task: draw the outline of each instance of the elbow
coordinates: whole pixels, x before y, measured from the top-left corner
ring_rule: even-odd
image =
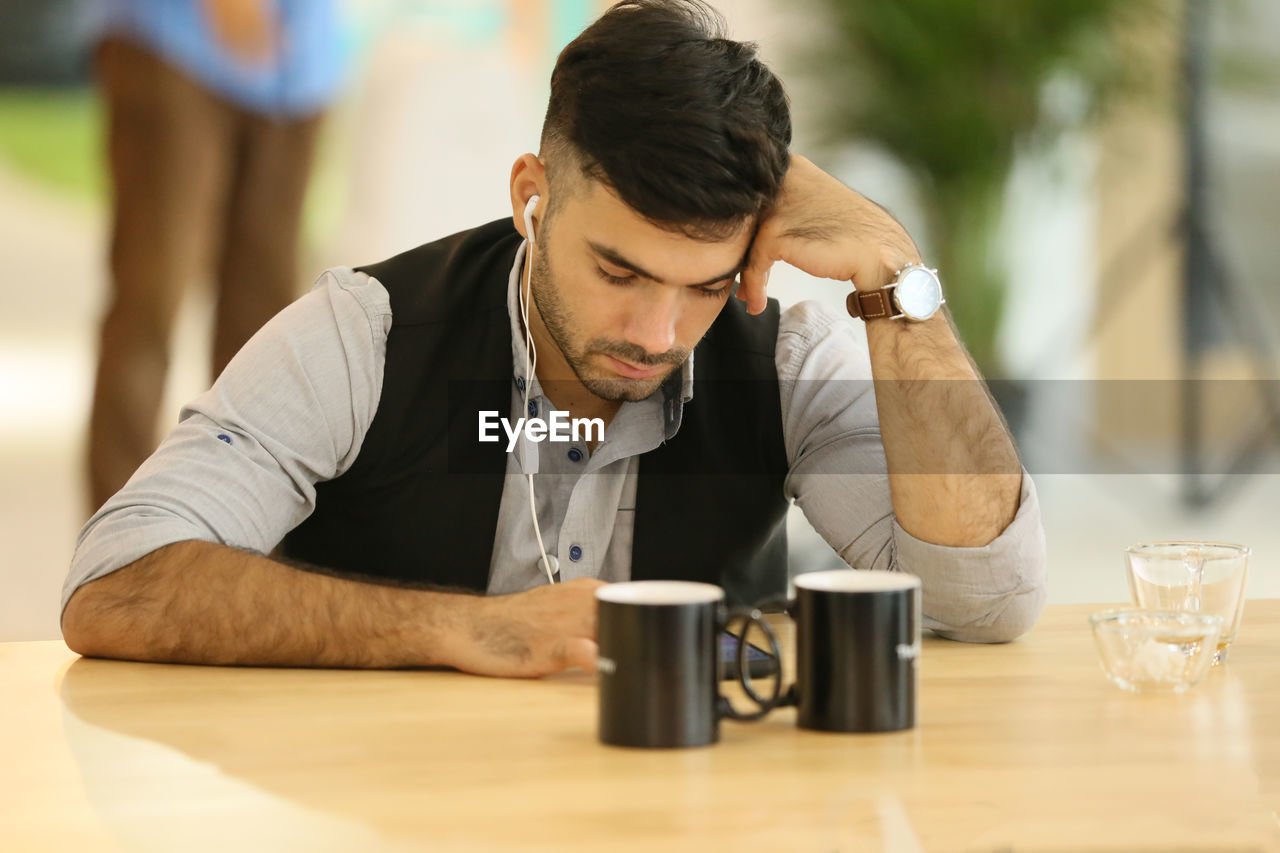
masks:
[[[186,543],[179,543],[158,549],[133,562],[83,583],[72,592],[62,612],[61,629],[64,641],[71,650],[83,656],[131,660],[169,660],[175,652],[173,630],[164,627],[172,623],[165,618],[164,555]]]
[[[969,643],[1005,643],[1016,639],[1033,628],[1043,611],[1047,597],[1047,548],[1044,534],[1035,506],[1025,501],[1015,525],[1022,524],[1016,532],[1011,525],[1002,536],[1008,539],[999,547],[989,546],[966,556],[961,580],[941,583],[936,601],[937,619],[925,623],[941,637]]]
[[[108,657],[100,640],[93,631],[93,621],[88,615],[92,608],[88,600],[92,594],[85,585],[75,590],[64,608],[61,619],[61,630],[65,644],[75,653],[88,657]]]
[[[74,652],[82,656],[128,660],[148,660],[144,645],[140,645],[137,639],[139,633],[136,621],[122,621],[116,612],[118,593],[113,589],[110,577],[103,577],[82,585],[73,592],[62,613],[61,630],[65,644]]]
[[[1045,605],[1046,591],[1042,584],[1029,589],[1013,592],[993,602],[988,601],[983,613],[972,620],[960,625],[950,624],[946,625],[936,624],[931,626],[936,634],[947,639],[972,643],[1004,643],[1012,641],[1029,631],[1039,619]]]

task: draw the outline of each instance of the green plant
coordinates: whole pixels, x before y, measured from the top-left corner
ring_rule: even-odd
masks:
[[[84,89],[33,88],[0,90],[0,167],[12,169],[31,180],[76,197],[98,200],[102,196],[104,180],[99,149],[99,112],[92,92]]]
[[[1018,152],[1053,139],[1068,125],[1095,118],[1120,95],[1147,90],[1158,67],[1151,61],[1151,44],[1171,35],[1180,3],[1166,0],[813,0],[830,24],[827,42],[814,48],[808,62],[826,97],[824,113],[829,141],[854,138],[876,144],[902,163],[919,182],[934,261],[945,277],[951,312],[974,358],[987,372],[1000,373],[993,350],[1006,286],[993,249],[1006,180]],[[1075,109],[1046,110],[1044,93],[1051,81],[1063,81]]]

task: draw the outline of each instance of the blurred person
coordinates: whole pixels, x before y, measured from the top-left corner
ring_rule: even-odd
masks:
[[[342,60],[334,0],[100,0],[96,73],[106,107],[108,164],[113,192],[110,247],[110,293],[100,331],[99,356],[89,431],[88,463],[91,509],[116,492],[156,446],[157,415],[163,396],[175,316],[188,283],[204,275],[212,276],[216,289],[211,370],[215,378],[251,334],[298,295],[298,248],[301,211],[321,116],[340,85]]]
[[[922,579],[924,624],[946,637],[973,642],[1009,641],[1033,625],[1045,600],[1045,546],[1035,491],[996,408],[933,292],[891,295],[922,279],[916,243],[884,210],[790,151],[791,121],[783,86],[745,44],[722,37],[719,16],[696,0],[628,0],[615,6],[563,50],[555,67],[539,153],[519,156],[509,176],[510,215],[365,267],[332,269],[305,295],[258,332],[132,479],[83,528],[63,593],[63,636],[81,654],[142,660],[224,664],[378,667],[441,665],[496,676],[534,676],[595,663],[595,588],[613,580],[670,578],[718,583],[736,604],[782,593],[787,583],[785,516],[792,499],[849,566],[912,572]],[[768,269],[780,259],[822,278],[864,323],[810,301],[784,311],[767,294]],[[558,415],[600,422],[603,431],[543,443],[522,423]]]

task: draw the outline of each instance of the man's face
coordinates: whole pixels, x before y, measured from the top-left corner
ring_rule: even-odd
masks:
[[[582,384],[598,398],[618,402],[642,400],[652,394],[672,372],[681,366],[724,306],[754,233],[750,222],[722,242],[705,242],[657,227],[640,216],[597,181],[583,181],[538,232],[532,269],[532,293],[541,322]]]

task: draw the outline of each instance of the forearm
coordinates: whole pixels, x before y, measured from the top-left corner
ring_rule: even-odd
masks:
[[[887,460],[894,513],[902,527],[918,539],[940,545],[967,547],[986,545],[1002,533],[1017,513],[1021,489],[1021,464],[1010,435],[979,374],[970,361],[944,312],[921,324],[898,320],[868,322],[867,331],[880,425]]]
[[[385,668],[403,666],[452,665],[456,650],[466,641],[480,597],[377,585],[297,569],[255,554],[207,542],[190,541],[171,544],[76,590],[63,615],[63,632],[69,647],[83,655],[146,661],[215,664]]]
[[[925,543],[962,547],[986,545],[1000,535],[1014,518],[1020,502],[1021,464],[1002,418],[944,314],[921,323],[875,317],[866,323],[880,431],[887,459],[893,508],[900,526]],[[921,262],[920,252],[906,230],[884,210],[799,155],[793,155],[780,198],[757,228],[737,295],[754,315],[764,311],[769,267],[782,260],[813,276],[851,283],[859,292],[882,290],[906,265]]]

